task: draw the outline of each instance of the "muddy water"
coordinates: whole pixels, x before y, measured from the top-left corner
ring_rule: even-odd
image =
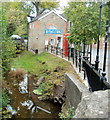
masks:
[[[9,75],[7,75],[5,79],[7,83],[8,92],[9,92],[11,99],[11,105],[9,105],[8,104],[7,109],[13,112],[10,113],[13,114],[12,118],[58,118],[58,113],[60,112],[61,108],[61,106],[57,104],[52,103],[54,102],[47,101],[43,102],[43,101],[38,100],[37,95],[36,95],[32,92],[35,87],[33,84],[34,80],[33,79],[29,79],[28,75],[26,73],[23,78],[18,80],[19,79],[12,78],[11,79]]]

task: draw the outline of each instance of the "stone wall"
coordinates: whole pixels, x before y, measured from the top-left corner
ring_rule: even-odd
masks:
[[[109,100],[108,96],[108,92],[110,92],[110,91],[106,90],[107,91],[96,91],[92,93],[89,95],[83,97],[82,100],[78,106],[75,112],[75,116],[72,118],[101,118],[106,119],[104,118],[109,118],[109,111],[108,113],[109,109],[108,104]]]
[[[110,116],[109,117],[110,112],[109,112],[110,110],[109,106],[110,98],[110,90],[101,91],[89,92],[89,91],[84,84],[80,81],[79,80],[75,75],[71,74],[66,74],[65,85],[65,93],[66,97],[65,101],[66,105],[66,108],[75,106],[75,115],[73,116],[73,120],[77,120],[77,118],[81,120],[86,120],[84,119],[90,120],[94,118],[94,120],[109,120]]]

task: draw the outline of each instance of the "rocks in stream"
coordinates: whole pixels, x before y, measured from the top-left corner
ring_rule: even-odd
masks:
[[[65,99],[65,94],[64,96],[65,90],[65,89],[63,85],[54,85],[54,102],[59,102],[57,103],[63,104],[63,103]]]

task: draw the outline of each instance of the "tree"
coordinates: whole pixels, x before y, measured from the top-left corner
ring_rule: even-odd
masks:
[[[16,46],[14,42],[15,41],[13,41],[7,37],[7,33],[6,35],[7,30],[7,26],[6,22],[7,24],[6,19],[6,6],[5,8],[4,3],[2,3],[1,5],[0,3],[1,6],[0,13],[2,13],[0,17],[1,19],[1,24],[2,32],[1,30],[2,34],[2,42],[1,49],[2,47],[1,53],[2,51],[1,56],[1,58],[2,62],[1,67],[3,71],[4,72],[9,70],[10,68],[10,64],[14,55],[15,55],[16,51]]]
[[[35,0],[31,2],[33,3],[32,4],[35,6],[36,12],[36,16],[38,16],[44,12],[46,10],[50,10],[58,7],[58,2],[55,0],[49,0],[47,3],[46,1],[44,2],[40,0]]]
[[[107,15],[107,19],[110,21],[110,0],[109,3],[108,1],[106,5],[108,5],[103,8],[105,8],[105,12]],[[110,24],[110,23],[109,21],[109,26]]]
[[[74,43],[76,46],[80,46],[81,43],[87,44],[91,44],[94,40],[97,41],[98,39],[98,31],[99,15],[99,3],[95,4],[97,3],[83,3],[85,2],[81,3],[82,2],[78,3],[69,2],[68,6],[69,7],[65,8],[65,14],[66,16],[73,24],[70,31],[70,35],[68,39],[69,39],[70,43]],[[101,30],[103,34],[104,29],[102,29]],[[103,24],[102,24],[102,26],[105,25]],[[103,15],[102,18],[104,18]],[[103,27],[104,28],[106,26]]]
[[[25,2],[6,2],[5,4],[4,2],[4,6],[8,9],[6,9],[7,29],[7,33],[8,37],[9,37],[14,34],[16,34],[20,36],[26,35],[27,33],[27,23],[28,23],[27,19],[28,13],[29,15],[32,10],[32,8],[28,6],[27,5]]]

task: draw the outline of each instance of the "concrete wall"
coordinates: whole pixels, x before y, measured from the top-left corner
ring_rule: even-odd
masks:
[[[84,96],[84,95],[89,93],[85,85],[78,80],[80,79],[77,79],[77,78],[74,74],[68,73],[66,75],[65,83],[65,87],[66,101],[66,106],[69,107],[73,107],[74,105],[75,109],[80,102],[81,102],[82,96]]]
[[[39,49],[39,51],[44,51],[45,44],[45,40],[55,39],[56,40],[58,35],[63,35],[65,32],[66,34],[67,26],[67,22],[65,21],[54,13],[53,13],[49,14],[49,15],[45,17],[40,20],[33,21],[32,23],[29,23],[29,39],[28,46],[30,51],[31,48],[35,49]],[[58,29],[62,29],[62,34],[49,34],[45,34],[45,29],[48,28],[50,27],[48,26],[50,26],[53,25]],[[55,43],[56,45],[56,42]]]

